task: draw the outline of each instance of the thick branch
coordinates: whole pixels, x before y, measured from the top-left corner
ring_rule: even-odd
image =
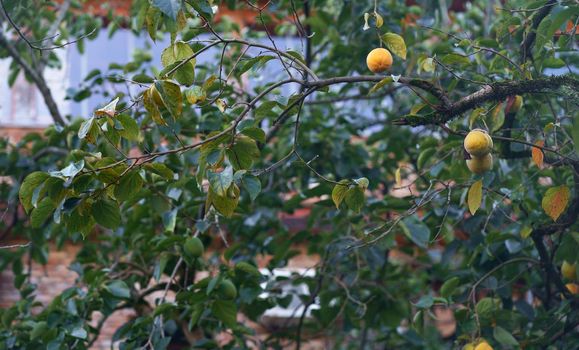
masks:
[[[393,124],[416,126],[422,125],[441,124],[445,123],[451,120],[465,112],[475,108],[487,102],[496,102],[501,101],[512,95],[535,94],[556,91],[562,86],[566,86],[576,91],[579,90],[579,80],[569,75],[555,76],[541,78],[533,80],[504,81],[491,84],[485,86],[481,89],[450,104],[448,108],[434,113],[428,116],[411,118],[407,117],[395,120]]]
[[[67,124],[64,120],[52,95],[51,91],[42,75],[23,59],[19,52],[5,36],[4,34],[0,32],[0,45],[6,48],[9,54],[13,59],[33,81],[36,85],[41,94],[50,113],[55,123],[62,126]]]
[[[536,31],[538,27],[542,21],[551,11],[553,7],[557,4],[557,0],[550,0],[534,15],[530,31],[521,44],[521,62],[524,63],[530,55],[532,48],[536,38]]]

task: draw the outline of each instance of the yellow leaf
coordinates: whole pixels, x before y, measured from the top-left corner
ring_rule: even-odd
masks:
[[[376,21],[376,27],[379,28],[383,26],[384,21],[382,16],[376,12],[374,12],[374,16]]]
[[[469,210],[472,215],[474,215],[478,209],[479,209],[482,202],[482,180],[479,180],[474,183],[471,186],[468,191],[468,197],[467,201]]]
[[[401,182],[401,169],[400,167],[396,169],[395,176],[396,186],[399,187],[400,187],[402,183]]]
[[[536,167],[543,168],[544,156],[542,149],[537,147],[533,147],[532,150],[532,158],[533,162],[538,166]],[[544,147],[544,142],[543,140],[539,140],[534,144],[540,147]]]
[[[532,228],[528,226],[525,226],[520,232],[521,237],[525,239],[529,237],[532,232]]]
[[[368,13],[364,13],[364,24],[363,29],[364,31],[370,28],[369,24],[368,23],[369,17],[370,19],[370,14]]]
[[[375,92],[385,86],[385,85],[390,83],[393,82],[393,78],[391,77],[386,77],[379,82],[377,83],[369,90],[368,95],[369,95]]]
[[[556,221],[564,211],[568,204],[570,195],[570,191],[568,187],[564,185],[559,186],[548,189],[543,198],[542,203],[542,207],[549,217]]]

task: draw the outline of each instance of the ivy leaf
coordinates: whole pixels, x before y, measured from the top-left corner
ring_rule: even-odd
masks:
[[[517,341],[511,334],[511,333],[499,326],[495,326],[493,333],[494,338],[500,343],[506,346],[517,346],[519,345]]]
[[[27,213],[28,213],[32,207],[32,198],[34,191],[46,181],[50,176],[46,173],[38,171],[30,174],[25,178],[20,188],[19,192],[19,196],[20,202]]]
[[[175,67],[178,65],[183,64],[172,75],[178,82],[184,85],[189,86],[193,84],[195,80],[195,65],[196,61],[195,58],[191,59],[194,54],[194,52],[190,46],[184,42],[180,41],[174,43],[163,50],[161,57],[161,60],[164,67]],[[182,62],[187,61],[186,64]]]
[[[542,203],[542,207],[549,217],[551,217],[555,221],[557,220],[567,207],[570,195],[570,191],[568,187],[564,185],[559,186],[548,189],[543,198]]]
[[[533,162],[538,166],[536,167],[542,168],[544,163],[544,154],[541,148],[536,147],[532,147],[532,158]],[[543,140],[539,140],[534,144],[540,147],[544,147],[544,142]]]
[[[388,48],[393,53],[398,56],[405,60],[407,53],[406,45],[404,39],[400,35],[393,33],[385,33],[381,38]]]
[[[96,110],[94,114],[97,118],[106,117],[114,117],[116,112],[116,106],[119,101],[119,97],[115,98],[115,99],[105,106]]]
[[[344,199],[348,190],[348,186],[349,182],[348,180],[341,180],[339,184],[335,185],[332,191],[332,199],[337,209],[339,209],[340,205]]]
[[[473,216],[479,208],[482,202],[482,184],[483,186],[482,180],[478,180],[471,185],[468,191],[468,197],[467,201],[469,210]]]
[[[118,227],[121,222],[121,218],[120,209],[117,203],[111,200],[105,199],[100,199],[95,202],[92,206],[92,215],[98,224],[102,226],[110,229],[114,229]]]
[[[181,1],[179,0],[153,0],[152,5],[157,8],[163,13],[175,21],[177,19],[177,15],[181,8]]]

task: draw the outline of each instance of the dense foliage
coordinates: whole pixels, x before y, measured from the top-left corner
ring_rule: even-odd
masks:
[[[0,268],[12,270],[22,299],[1,312],[0,349],[87,349],[99,335],[98,310],[106,318],[121,308],[135,309],[137,316],[115,332],[122,349],[149,348],[162,349],[179,344],[201,348],[279,348],[284,344],[298,347],[312,337],[329,336],[337,348],[458,348],[484,340],[497,348],[577,348],[578,301],[572,287],[577,272],[561,274],[560,265],[578,261],[579,143],[576,31],[579,9],[575,1],[471,1],[462,12],[446,11],[446,1],[418,1],[416,6],[393,0],[369,1],[300,0],[271,2],[135,0],[131,18],[109,17],[110,34],[121,27],[168,44],[157,67],[145,51],[137,51],[132,61],[111,63],[108,71],[94,71],[69,95],[74,102],[101,93],[103,105],[91,115],[64,117],[41,135],[31,133],[15,145],[2,141],[0,194],[7,206],[2,230],[31,244],[0,251]],[[50,31],[54,2],[4,0],[2,22],[0,57],[12,57],[12,82],[19,73],[38,83],[15,57],[29,65],[58,64],[52,45],[81,46],[100,32],[91,30],[103,22],[82,12],[74,0],[49,46],[41,41]],[[268,269],[285,267],[291,258],[304,252],[320,258],[313,274],[291,276],[293,284],[308,284],[309,294],[300,296],[306,308],[266,339],[258,339],[238,315],[257,322],[267,309],[287,306],[292,298],[280,293],[279,281],[269,280],[257,270],[258,258],[269,255]],[[61,246],[69,241],[82,247],[71,269],[78,274],[77,282],[47,305],[38,304],[25,257],[46,265],[51,243]],[[474,127],[488,131],[494,141],[492,170],[480,175],[471,174],[465,163],[464,136]],[[380,45],[391,50],[395,62],[386,74],[369,74],[365,55]],[[436,309],[453,309],[457,331],[443,339],[436,327]],[[218,13],[225,7],[249,10],[256,25],[249,29]],[[310,210],[303,227],[293,231],[283,219],[305,208]],[[298,37],[300,45],[289,50],[276,40],[284,36]],[[191,237],[200,238],[207,253],[200,257],[201,247]],[[218,345],[218,336],[224,332],[232,336]],[[146,297],[160,291],[154,301]]]

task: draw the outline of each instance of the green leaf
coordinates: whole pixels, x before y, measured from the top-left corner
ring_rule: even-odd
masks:
[[[173,180],[174,178],[174,172],[164,164],[162,163],[146,163],[144,166],[145,169],[163,177],[168,180]]]
[[[111,200],[105,199],[100,199],[95,202],[92,206],[92,215],[98,224],[110,229],[114,229],[118,227],[121,222],[121,218],[120,209],[117,203]]]
[[[482,318],[487,319],[491,317],[499,308],[500,304],[500,300],[486,297],[482,299],[476,304],[475,309],[479,317]]]
[[[208,173],[208,179],[211,186],[215,194],[219,196],[226,196],[227,192],[233,181],[233,169],[230,165],[222,171],[218,173],[210,171]]]
[[[175,21],[176,21],[178,12],[181,10],[181,0],[152,0],[152,5],[157,8],[163,13]]]
[[[32,198],[34,191],[46,181],[50,177],[47,173],[38,171],[29,174],[24,180],[20,188],[19,192],[19,196],[20,202],[27,213],[28,213],[32,207]]]
[[[130,290],[126,283],[124,281],[120,280],[114,280],[107,284],[106,287],[107,291],[108,291],[115,297],[123,299],[127,299],[130,298]]]
[[[357,213],[359,213],[364,205],[365,199],[364,194],[364,190],[360,186],[356,186],[347,190],[344,197],[346,205],[352,210]]]
[[[176,121],[181,115],[183,106],[182,105],[182,96],[181,91],[179,86],[173,82],[168,80],[161,80],[155,82],[155,87],[160,95],[164,105],[171,114]]]
[[[450,54],[444,55],[440,60],[443,64],[448,65],[454,65],[452,64],[461,65],[468,65],[471,63],[470,59],[466,56],[458,54],[452,53]]]
[[[503,345],[508,346],[518,346],[519,344],[515,338],[511,335],[512,334],[499,326],[496,326],[493,332],[493,335],[496,340]]]
[[[116,198],[121,201],[125,201],[129,199],[140,191],[143,185],[143,180],[141,176],[138,171],[131,171],[123,176],[115,187],[114,193]]]
[[[398,56],[405,60],[407,53],[406,45],[404,39],[400,35],[393,33],[385,33],[381,38],[388,48],[393,53]]]
[[[233,183],[228,190],[226,196],[219,196],[213,192],[212,186],[209,187],[208,196],[208,202],[213,205],[214,208],[225,217],[231,217],[234,213],[239,201],[239,197],[240,191],[238,187]]]
[[[178,209],[176,208],[172,210],[164,213],[162,217],[163,224],[164,228],[165,233],[173,233],[175,230]]]
[[[232,165],[234,170],[249,169],[253,165],[254,161],[258,160],[260,156],[260,152],[255,140],[243,135],[236,136],[236,138],[234,143],[232,147],[226,150],[226,153],[230,162]]]
[[[457,277],[453,277],[444,282],[440,289],[440,293],[443,298],[448,298],[453,294],[460,283],[460,279]]]
[[[335,185],[332,191],[332,199],[337,209],[339,209],[340,205],[344,199],[348,190],[349,185],[348,187],[349,181],[347,180],[342,180],[341,179],[340,184]]]
[[[258,127],[250,127],[242,130],[241,133],[253,139],[258,142],[263,143],[265,143],[266,139],[266,134],[264,130]]]
[[[117,115],[117,120],[119,121],[123,128],[122,130],[119,130],[120,135],[126,139],[132,141],[138,141],[140,133],[139,127],[137,123],[133,118],[128,115],[122,114]]]
[[[265,64],[267,62],[275,58],[275,56],[266,55],[264,56],[259,56],[252,58],[249,59],[245,61],[239,70],[239,75],[243,74],[258,64],[261,66]]]
[[[372,94],[386,85],[394,81],[392,77],[386,77],[376,84],[369,90],[368,95]]]
[[[420,220],[414,215],[406,218],[402,220],[401,225],[402,228],[407,237],[411,239],[414,243],[423,248],[427,248],[429,243],[430,237],[430,229]]]
[[[55,208],[54,204],[49,197],[44,198],[32,212],[31,215],[31,223],[32,227],[37,228],[41,227],[44,223],[51,215]]]
[[[236,319],[237,311],[237,307],[235,302],[226,300],[217,300],[212,303],[211,309],[212,313],[220,320],[223,322],[226,327],[231,328],[235,327],[237,323]]]
[[[260,179],[256,177],[251,175],[245,175],[242,180],[242,183],[244,187],[248,192],[251,200],[254,201],[257,197],[258,195],[261,191],[261,184]]]
[[[184,42],[180,41],[175,43],[164,49],[161,56],[161,60],[164,67],[169,67],[179,63],[183,65],[177,69],[172,75],[178,82],[184,85],[189,86],[193,84],[195,80],[195,66],[196,60],[190,58],[194,56],[194,52],[190,46]],[[186,63],[181,63],[188,60]]]
[[[432,295],[425,295],[421,297],[416,304],[413,304],[417,307],[423,309],[427,309],[431,307],[434,303],[434,299],[433,299]]]

